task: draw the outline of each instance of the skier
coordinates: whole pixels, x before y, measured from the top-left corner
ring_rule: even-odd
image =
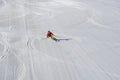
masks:
[[[58,40],[54,37],[54,34],[50,31],[48,31],[46,35],[46,37],[56,41]]]

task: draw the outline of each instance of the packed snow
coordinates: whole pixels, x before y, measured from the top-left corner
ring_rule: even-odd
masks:
[[[120,80],[120,0],[0,0],[0,80]],[[46,38],[46,34],[48,30],[52,31],[55,35],[55,37],[60,40],[57,42]]]

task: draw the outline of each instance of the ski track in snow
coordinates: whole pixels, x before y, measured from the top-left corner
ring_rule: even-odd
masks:
[[[29,0],[31,1],[24,0],[18,1],[20,0],[1,0],[0,3],[0,61],[0,80],[119,80],[120,78],[120,68],[119,70],[120,65],[119,61],[120,55],[120,40],[119,36],[120,32],[119,23],[120,19],[119,19],[119,6],[111,5],[110,6],[111,2],[109,3],[102,1],[93,0],[90,2],[87,0],[83,1],[83,0],[78,1],[78,0],[72,1],[74,0],[54,0],[42,2],[42,0]],[[60,40],[58,43],[49,39],[45,38],[45,34],[48,30],[52,30],[55,34],[56,38]],[[113,8],[110,10],[107,8]],[[107,13],[107,11],[112,13]],[[113,24],[110,23],[113,21]]]
[[[2,40],[1,38],[3,45],[5,45],[4,49],[3,50],[3,54],[2,54],[0,59],[0,63],[3,61],[8,59],[9,55],[11,55],[11,51],[12,52],[12,56],[13,55],[17,58],[18,62],[20,62],[21,65],[23,65],[19,68],[23,68],[22,72],[24,73],[21,73],[17,74],[21,76],[18,76],[18,79],[16,78],[18,80],[24,79],[23,78],[25,74],[25,67],[23,63],[20,58],[15,54],[17,53],[13,53],[15,52],[11,50],[13,49],[9,49],[11,48],[8,42],[7,35],[6,33],[1,33],[2,37]],[[5,74],[5,78],[6,80],[7,73]],[[5,66],[5,65],[4,64],[4,66]]]

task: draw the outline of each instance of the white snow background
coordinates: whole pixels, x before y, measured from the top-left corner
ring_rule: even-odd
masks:
[[[0,0],[0,80],[120,80],[120,0]],[[48,30],[51,30],[60,41],[58,42],[45,38],[45,35]]]

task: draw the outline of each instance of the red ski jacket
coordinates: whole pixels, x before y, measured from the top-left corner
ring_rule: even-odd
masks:
[[[53,34],[52,32],[49,32],[46,34],[47,38],[48,38],[54,35]]]

